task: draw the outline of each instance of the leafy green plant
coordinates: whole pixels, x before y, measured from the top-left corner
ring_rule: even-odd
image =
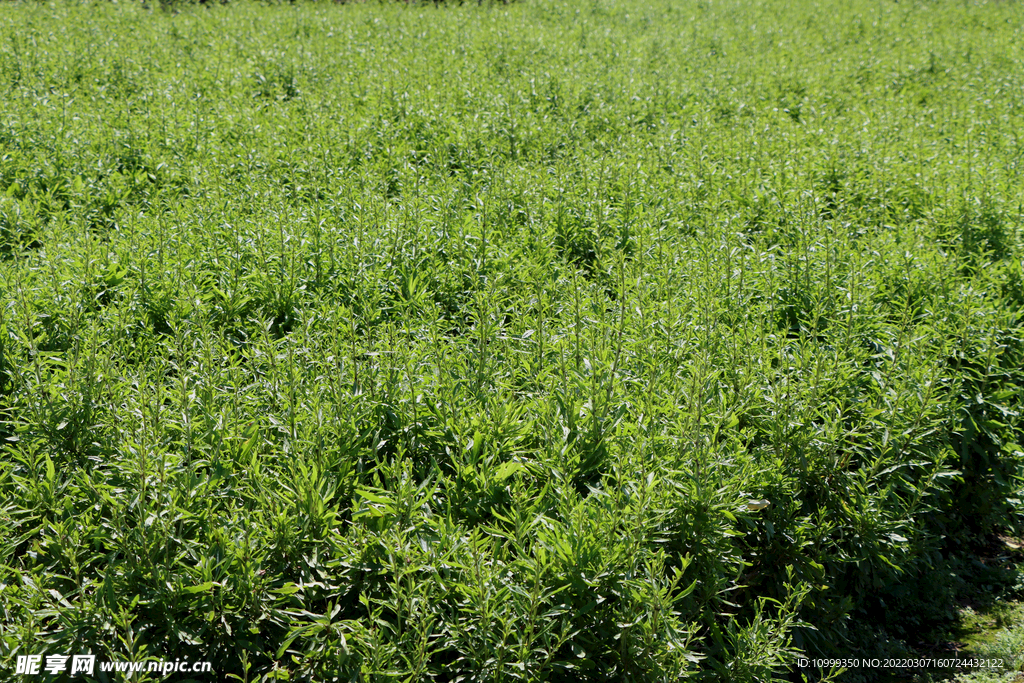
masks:
[[[963,554],[1021,523],[1021,189],[1017,174],[1021,48],[1012,3],[687,3],[559,0],[515,3],[160,3],[161,12],[140,5],[8,4],[0,21],[0,667],[30,652],[90,651],[107,660],[208,659],[219,677],[237,681],[418,680],[830,680],[839,672],[796,670],[800,656],[895,654],[946,618],[973,565]]]

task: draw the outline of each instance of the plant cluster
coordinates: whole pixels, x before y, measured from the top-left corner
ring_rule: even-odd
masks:
[[[440,8],[396,4],[194,7],[172,15],[125,4],[6,4],[0,25],[0,667],[13,672],[17,655],[90,651],[108,659],[208,659],[219,677],[247,681],[762,680],[835,674],[794,669],[797,655],[899,653],[907,641],[949,617],[959,555],[997,530],[1020,528],[1023,269],[1021,258],[1022,45],[1016,4],[980,2],[556,1]]]

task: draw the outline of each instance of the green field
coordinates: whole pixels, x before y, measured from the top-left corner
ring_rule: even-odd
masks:
[[[928,0],[528,0],[507,5],[301,4],[0,3],[0,680],[125,680],[125,674],[15,676],[20,656],[93,653],[99,661],[210,661],[199,681],[758,681],[829,677],[798,658],[910,657],[930,633],[947,630],[997,534],[1021,534],[1022,404],[1024,397],[1024,12],[1019,1]],[[984,580],[1024,592],[1024,576],[990,571]],[[1019,667],[1020,640],[1009,631],[999,647]],[[893,672],[857,667],[840,676],[854,682]],[[188,675],[139,674],[133,681],[186,680]]]

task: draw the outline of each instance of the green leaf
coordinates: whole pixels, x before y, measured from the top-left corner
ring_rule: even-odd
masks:
[[[522,463],[516,462],[505,462],[498,466],[493,473],[493,478],[496,482],[501,483],[511,476],[525,469],[525,467]]]
[[[210,591],[215,587],[220,586],[220,583],[212,581],[208,581],[201,584],[185,587],[181,589],[181,593],[194,594]]]
[[[356,494],[369,502],[374,503],[381,504],[389,506],[393,504],[392,500],[363,488],[356,489]]]

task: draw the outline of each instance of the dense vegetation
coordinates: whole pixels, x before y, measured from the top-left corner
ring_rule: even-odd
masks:
[[[105,659],[209,659],[219,680],[679,680],[749,681],[820,673],[794,669],[795,655],[890,655],[948,616],[968,548],[1019,522],[1023,272],[1021,258],[1024,44],[1019,2],[555,0],[465,7],[380,4],[196,7],[174,14],[127,4],[4,4],[0,34],[0,666],[12,672],[17,654],[92,652]]]

